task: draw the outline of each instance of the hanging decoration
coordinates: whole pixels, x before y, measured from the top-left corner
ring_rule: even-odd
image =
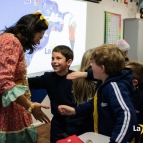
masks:
[[[143,0],[138,0],[137,3],[140,7],[141,8],[143,8]]]
[[[124,4],[128,4],[128,2],[129,0],[113,0],[113,1],[120,2],[120,3],[124,2]],[[138,1],[143,1],[143,0],[135,0]],[[131,3],[132,1],[133,3],[133,0],[130,0]]]
[[[124,4],[128,4],[127,0],[124,0]]]
[[[140,18],[143,19],[143,0],[133,0],[135,1],[137,6],[138,6],[138,11],[140,14]]]

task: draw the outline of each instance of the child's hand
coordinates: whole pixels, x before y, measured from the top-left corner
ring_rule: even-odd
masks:
[[[60,105],[59,104],[58,109],[61,115],[75,115],[76,113],[75,114],[75,109],[72,107],[65,105]]]
[[[87,77],[87,72],[82,72],[76,71],[78,72],[73,72],[67,75],[66,78],[67,79],[72,79],[85,78]]]
[[[41,103],[34,102],[33,105],[34,103],[34,108],[32,110],[32,114],[36,120],[40,120],[39,121],[47,123],[51,121],[50,120],[47,116],[41,109],[42,108],[49,109],[50,107],[45,105],[39,104]]]

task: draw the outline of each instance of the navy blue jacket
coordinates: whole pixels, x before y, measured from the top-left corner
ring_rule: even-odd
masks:
[[[125,143],[129,141],[134,135],[133,130],[133,126],[138,124],[137,123],[137,122],[135,110],[131,101],[131,95],[133,94],[134,90],[132,82],[132,70],[128,69],[124,69],[121,74],[114,76],[116,77],[111,77],[107,78],[103,85],[102,83],[101,85],[101,81],[98,81],[97,87],[98,89],[97,100],[98,120],[98,133],[108,136],[110,136],[110,143]],[[79,114],[83,112],[85,113],[90,111],[94,108],[93,99],[88,102],[83,104],[78,106],[79,107],[75,107],[76,113]],[[91,75],[88,76],[91,77]]]
[[[143,84],[140,84],[142,85],[138,86],[134,92],[133,96],[132,97],[132,101],[135,108],[138,119],[139,124],[143,124]]]
[[[72,80],[68,80],[66,79],[66,75],[62,76],[57,75],[55,72],[45,72],[44,75],[31,78],[28,78],[29,86],[30,88],[39,89],[46,89],[48,95],[50,100],[51,107],[51,111],[53,115],[60,115],[59,111],[58,110],[58,106],[61,105],[68,105],[73,107],[76,106],[74,99],[74,97],[72,91]],[[70,70],[67,72],[70,73],[74,71]]]
[[[138,124],[143,124],[143,84],[140,84],[136,89],[134,92],[133,97],[132,95],[132,100],[134,107],[136,111],[138,122]],[[143,143],[143,133],[142,136],[140,131],[137,131],[136,137],[135,140],[137,142],[139,142],[139,139],[141,143]]]

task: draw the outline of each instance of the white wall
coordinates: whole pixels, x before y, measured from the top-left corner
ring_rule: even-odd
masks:
[[[135,15],[137,11],[137,8],[134,2],[130,2],[128,3],[130,4],[126,5],[122,2],[123,3],[112,1],[114,0],[101,0],[103,1],[99,3],[101,4],[91,3],[93,2],[87,2],[87,23],[86,30],[87,28],[86,35],[86,49],[88,49],[96,47],[104,43],[104,19],[105,21],[104,15],[104,11],[112,12],[115,13],[120,14],[122,15],[122,19],[127,18],[135,18]],[[48,96],[44,99],[43,104],[50,105],[49,99]],[[46,110],[42,110],[49,116],[47,117],[52,118],[52,114],[50,113],[50,109]],[[40,125],[41,123],[33,119],[34,123],[34,125]],[[79,66],[75,66],[70,69],[77,70],[79,69]],[[43,73],[36,73],[36,75],[40,75]],[[123,22],[122,24],[122,31],[123,31]],[[33,73],[32,75],[28,75],[31,76],[35,76]],[[122,32],[122,36],[123,36],[123,32]]]
[[[104,43],[104,23],[105,19],[104,12],[106,11],[115,13],[120,14],[121,14],[122,19],[127,18],[135,18],[135,16],[137,12],[137,7],[135,3],[136,2],[129,2],[128,5],[127,5],[122,2],[122,3],[111,0],[103,0],[98,4],[90,2],[88,2],[87,9],[87,24],[86,45],[86,49],[88,49],[96,47]],[[121,35],[123,38],[123,22],[122,20],[121,26],[122,30],[122,35]]]

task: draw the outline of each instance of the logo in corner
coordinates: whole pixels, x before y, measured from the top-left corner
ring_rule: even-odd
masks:
[[[138,127],[137,128],[134,124],[133,129],[133,131],[139,131],[141,135],[142,133],[143,135],[143,125],[141,124],[140,123]],[[140,126],[140,127],[139,128],[139,126]]]
[[[138,125],[142,127],[141,134],[143,133],[143,125],[141,124]]]

